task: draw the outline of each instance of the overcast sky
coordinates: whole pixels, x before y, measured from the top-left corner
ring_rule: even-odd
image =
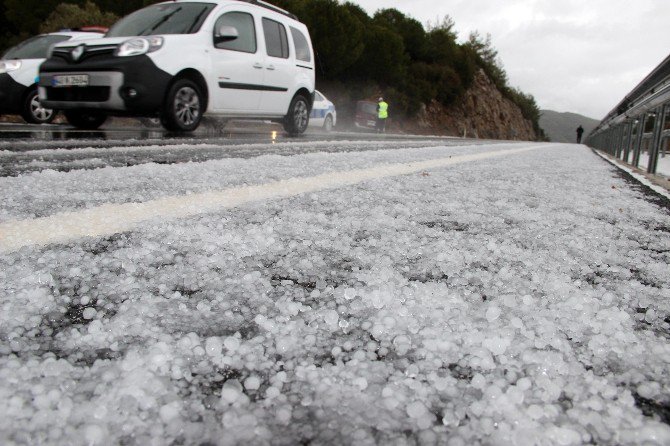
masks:
[[[454,19],[460,40],[465,40],[471,31],[479,31],[482,36],[490,34],[512,85],[534,96],[540,108],[563,112],[569,111],[600,119],[609,111],[652,70],[670,54],[670,0],[350,0],[364,8],[371,15],[380,8],[395,8],[423,23],[440,21],[447,14]]]

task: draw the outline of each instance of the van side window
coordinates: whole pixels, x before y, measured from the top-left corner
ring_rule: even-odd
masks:
[[[306,62],[311,62],[311,55],[308,42],[306,38],[303,33],[294,27],[290,27],[295,47],[296,57],[298,60]]]
[[[285,27],[280,23],[263,17],[262,21],[263,29],[265,36],[267,54],[272,57],[284,58],[285,59],[289,57],[289,51],[287,35]]]
[[[237,29],[239,37],[230,41],[218,43],[215,46],[216,48],[250,53],[255,53],[257,49],[256,35],[253,15],[241,12],[229,12],[218,18],[214,27],[215,32],[222,26],[231,26]]]

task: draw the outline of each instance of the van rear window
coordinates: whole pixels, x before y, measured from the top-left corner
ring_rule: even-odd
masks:
[[[301,61],[307,62],[311,62],[311,54],[309,46],[307,39],[302,32],[297,29],[293,27],[290,27],[291,32],[295,46],[296,58]]]

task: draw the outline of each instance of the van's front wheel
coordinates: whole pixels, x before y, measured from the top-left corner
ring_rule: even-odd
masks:
[[[287,114],[283,121],[284,128],[289,135],[296,135],[304,133],[307,128],[309,121],[309,102],[303,95],[299,94],[293,98]]]
[[[199,125],[202,119],[203,107],[204,102],[200,87],[194,82],[188,79],[180,79],[173,84],[168,93],[164,109],[161,118],[161,122],[166,129],[172,131],[194,131]]]

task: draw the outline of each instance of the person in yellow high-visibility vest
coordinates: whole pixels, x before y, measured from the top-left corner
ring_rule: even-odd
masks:
[[[379,97],[377,108],[378,115],[377,120],[377,133],[385,133],[386,122],[388,117],[388,103],[385,102],[383,97]]]

